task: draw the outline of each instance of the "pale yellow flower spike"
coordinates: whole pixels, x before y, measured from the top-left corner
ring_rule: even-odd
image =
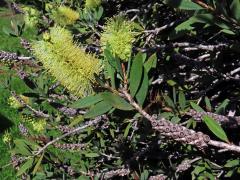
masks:
[[[104,50],[106,48],[107,44],[109,45],[112,51],[113,55],[118,56],[121,60],[126,61],[128,60],[131,55],[132,47],[132,43],[135,39],[135,36],[133,30],[133,23],[124,19],[123,17],[119,16],[118,16],[108,20],[104,28],[104,32],[101,35],[101,44]]]
[[[79,13],[70,8],[66,6],[62,6],[58,7],[54,12],[53,10],[52,16],[55,21],[57,24],[65,26],[66,25],[70,25],[75,23],[79,18]]]
[[[100,61],[91,54],[87,54],[74,43],[72,39],[71,33],[65,29],[60,27],[54,27],[50,29],[50,41],[39,41],[33,44],[33,51],[37,59],[38,59],[42,62],[44,67],[64,86],[71,92],[79,97],[86,96],[93,93],[92,83],[95,83],[94,73],[99,74],[101,70],[101,66]]]
[[[102,0],[85,0],[85,8],[89,9],[93,9],[98,7],[99,5],[100,7],[101,1]]]
[[[10,133],[6,131],[4,134],[2,139],[5,144],[6,142],[6,144],[11,142],[12,138],[11,134]]]

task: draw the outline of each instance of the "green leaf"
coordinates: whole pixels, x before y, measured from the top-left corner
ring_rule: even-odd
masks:
[[[147,73],[149,72],[151,68],[156,68],[157,62],[157,57],[155,52],[154,54],[150,56],[148,60],[144,63],[144,67]]]
[[[181,110],[184,110],[186,105],[186,100],[185,95],[183,91],[180,91],[179,94],[178,99]]]
[[[165,102],[166,100],[167,105],[173,109],[175,109],[175,105],[171,98],[169,96],[165,95],[164,98]]]
[[[171,86],[175,86],[177,83],[173,80],[168,80],[167,83]]]
[[[100,101],[102,101],[102,98],[100,94],[96,94],[98,95],[91,95],[83,98],[76,101],[68,107],[75,108],[85,108],[95,104],[99,102]]]
[[[128,136],[130,128],[131,128],[132,124],[133,123],[129,123],[126,128],[124,132],[124,138],[126,138]]]
[[[101,101],[91,108],[90,109],[84,116],[84,118],[93,118],[103,114],[109,111],[112,107],[109,103],[105,101]]]
[[[32,173],[35,174],[36,174],[36,173],[38,170],[41,164],[42,160],[44,156],[44,153],[43,153],[38,160],[34,168]]]
[[[22,165],[18,171],[16,176],[19,176],[26,172],[27,172],[27,170],[31,168],[33,164],[34,160],[35,159],[31,158],[29,159]]]
[[[139,52],[135,57],[133,60],[133,61],[130,72],[130,92],[133,97],[134,97],[140,85],[141,80],[142,76],[143,68],[143,54]]]
[[[224,113],[225,109],[229,103],[231,101],[229,99],[225,99],[221,104],[220,107],[219,105],[217,109],[216,107],[215,113],[219,114]]]
[[[73,119],[69,125],[69,127],[72,127],[78,124],[84,120],[84,116],[80,115],[78,116],[73,118]]]
[[[148,170],[145,169],[141,174],[140,179],[141,180],[147,180],[149,176],[149,174]]]
[[[120,59],[116,57],[113,56],[110,50],[110,48],[108,45],[107,47],[104,51],[104,55],[111,66],[115,69],[116,69],[116,71],[120,73],[120,74],[123,78],[123,74],[121,66]]]
[[[99,154],[97,153],[86,153],[85,156],[90,158],[99,157]]]
[[[174,39],[178,38],[195,29],[195,26],[193,26],[197,23],[202,23],[206,24],[213,25],[216,21],[213,15],[208,13],[204,14],[197,14],[197,15],[192,17],[175,27],[174,31],[170,33],[169,37],[170,39]]]
[[[232,2],[230,6],[231,12],[236,20],[240,21],[240,1],[238,0],[232,0]]]
[[[15,141],[14,139],[14,144],[17,146],[15,147],[17,152],[23,155],[27,156],[31,155],[31,152],[29,148],[25,142],[25,140],[20,139],[16,139]]]
[[[103,8],[104,7],[100,6],[97,11],[97,15],[96,19],[99,20],[100,20],[101,16],[102,18],[103,12]]]
[[[140,106],[142,106],[146,98],[148,92],[148,88],[149,82],[147,71],[145,69],[144,67],[144,72],[143,77],[144,75],[142,83],[136,95],[136,98]]]
[[[240,163],[239,159],[236,159],[232,160],[228,160],[226,164],[223,166],[229,168],[233,167],[238,166],[240,165]]]
[[[193,102],[190,102],[190,104],[194,110],[196,110],[198,112],[204,112],[204,111],[200,106]]]
[[[236,33],[228,29],[222,29],[221,32],[222,32],[229,35],[236,35]]]
[[[107,75],[106,74],[106,78],[110,78],[111,82],[111,84],[112,88],[116,89],[116,84],[115,80],[116,70],[109,64],[110,63],[106,61],[105,63],[106,71],[105,71]]]
[[[207,110],[211,112],[212,110],[212,108],[209,98],[206,96],[204,100],[205,100],[206,108],[209,109]]]
[[[220,125],[212,118],[208,116],[203,116],[203,120],[206,124],[209,129],[210,130],[220,139],[224,141],[229,142],[226,134]]]
[[[124,110],[132,110],[133,108],[129,103],[119,96],[114,94],[110,92],[105,92],[101,94],[101,96],[105,102],[106,102],[112,106],[113,107],[117,109]]]
[[[164,0],[164,4],[165,3],[175,8],[178,8],[184,10],[199,10],[204,8],[199,5],[195,3],[190,0]]]

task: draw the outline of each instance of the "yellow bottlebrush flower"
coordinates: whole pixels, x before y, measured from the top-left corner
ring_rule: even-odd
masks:
[[[39,133],[43,132],[45,130],[47,123],[45,119],[40,119],[38,120],[37,118],[36,120],[29,122],[32,124],[33,130],[34,130]]]
[[[70,25],[75,23],[79,18],[79,13],[70,8],[66,6],[62,6],[58,7],[55,11],[54,10],[52,16],[54,20],[57,24],[65,26],[66,25]]]
[[[85,0],[85,8],[88,9],[93,9],[98,7],[99,5],[100,7],[101,1],[102,0]]]
[[[36,9],[31,7],[25,6],[22,8],[24,12],[24,21],[27,26],[32,27],[37,26],[35,25],[39,22],[40,12]]]
[[[5,144],[6,142],[6,144],[11,142],[12,138],[11,134],[9,132],[5,132],[2,139]]]
[[[8,99],[8,104],[12,107],[17,109],[23,107],[23,106],[14,96],[10,96]],[[23,96],[25,95],[20,95],[19,97],[27,104],[31,103],[30,102],[30,101],[29,97]]]
[[[53,9],[53,5],[49,3],[46,3],[45,6],[45,10],[49,12],[50,11]]]
[[[24,122],[30,122],[34,120],[34,118],[32,116],[24,114],[22,114],[21,117],[21,121]]]
[[[43,33],[43,40],[48,41],[50,40],[50,34],[46,32],[47,33]]]
[[[33,50],[35,57],[41,61],[46,69],[64,86],[71,92],[79,97],[86,96],[93,93],[92,83],[95,83],[94,73],[99,74],[101,70],[101,66],[100,61],[90,54],[86,54],[78,45],[73,42],[72,36],[70,32],[63,28],[59,27],[54,27],[50,29],[50,41],[38,41],[33,44]]]
[[[101,35],[101,44],[104,50],[106,48],[107,44],[109,45],[112,51],[113,55],[118,56],[121,60],[126,61],[127,61],[131,54],[132,48],[132,43],[135,39],[135,35],[133,31],[133,23],[124,19],[123,17],[118,16],[108,20]]]

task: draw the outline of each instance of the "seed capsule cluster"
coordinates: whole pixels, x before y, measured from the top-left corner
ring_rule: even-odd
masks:
[[[76,144],[59,143],[54,143],[53,146],[60,149],[65,150],[80,150],[82,149],[87,145],[83,144],[74,143]]]
[[[31,44],[25,39],[21,38],[21,42],[20,42],[24,49],[25,49],[30,52],[32,51]]]
[[[66,133],[70,132],[74,130],[75,129],[68,126],[64,125],[66,126],[62,125],[60,125],[56,128],[59,128],[57,129],[64,133]]]
[[[129,174],[130,172],[130,170],[128,169],[116,169],[118,170],[114,170],[104,173],[104,174],[103,178],[106,179],[110,179],[116,176],[125,176]]]
[[[28,130],[21,122],[18,127],[20,132],[23,136],[28,136]]]
[[[12,156],[11,157],[11,162],[13,167],[18,170],[20,166],[24,160],[22,158],[15,155],[14,155]]]
[[[163,180],[167,179],[167,176],[163,175],[164,174],[160,174],[155,176],[151,176],[150,175],[149,180]]]
[[[0,51],[0,60],[8,61],[11,60],[17,60],[18,58],[17,54],[15,53],[11,53],[3,51]]]
[[[75,116],[77,114],[77,110],[73,108],[65,107],[61,107],[57,109],[66,115],[69,116]]]
[[[183,172],[187,170],[191,167],[191,160],[184,160],[182,163],[177,166],[177,168],[176,172]]]
[[[175,140],[176,141],[182,142],[182,143],[194,145],[201,150],[202,150],[208,146],[207,144],[210,140],[210,137],[206,135],[205,135],[201,132],[196,132],[193,130],[191,130],[177,124],[174,124],[165,120],[161,119],[157,120],[155,120],[151,122],[153,129],[159,132],[163,135],[167,137],[169,137]]]
[[[208,112],[198,112],[192,109],[190,109],[186,114],[193,117],[196,121],[201,122],[203,117],[204,116],[208,116],[212,118],[218,122],[219,124],[230,127],[238,127],[240,124],[240,117],[231,117],[220,115],[214,113]]]

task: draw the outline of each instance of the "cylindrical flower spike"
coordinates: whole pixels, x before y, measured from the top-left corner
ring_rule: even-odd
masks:
[[[133,42],[135,38],[135,34],[133,31],[133,22],[128,21],[123,18],[124,17],[118,16],[117,17],[110,19],[109,19],[104,28],[104,32],[101,35],[101,44],[104,50],[107,46],[108,44],[110,48],[113,54],[113,55],[118,56],[121,60],[126,61],[128,60],[131,55],[132,47],[132,42]]]
[[[70,91],[77,96],[80,97],[86,96],[93,93],[92,83],[95,83],[95,79],[94,74],[99,74],[101,70],[101,64],[99,60],[94,56],[90,54],[86,54],[80,47],[73,42],[72,37],[70,32],[63,28],[59,27],[54,27],[50,29],[50,40],[46,41],[38,41],[33,44],[33,51],[37,59],[38,59],[42,62],[44,67],[64,86]]]
[[[70,25],[75,23],[79,18],[79,13],[70,8],[66,6],[62,6],[58,7],[55,11],[53,11],[52,17],[57,24],[65,26],[63,25]]]

